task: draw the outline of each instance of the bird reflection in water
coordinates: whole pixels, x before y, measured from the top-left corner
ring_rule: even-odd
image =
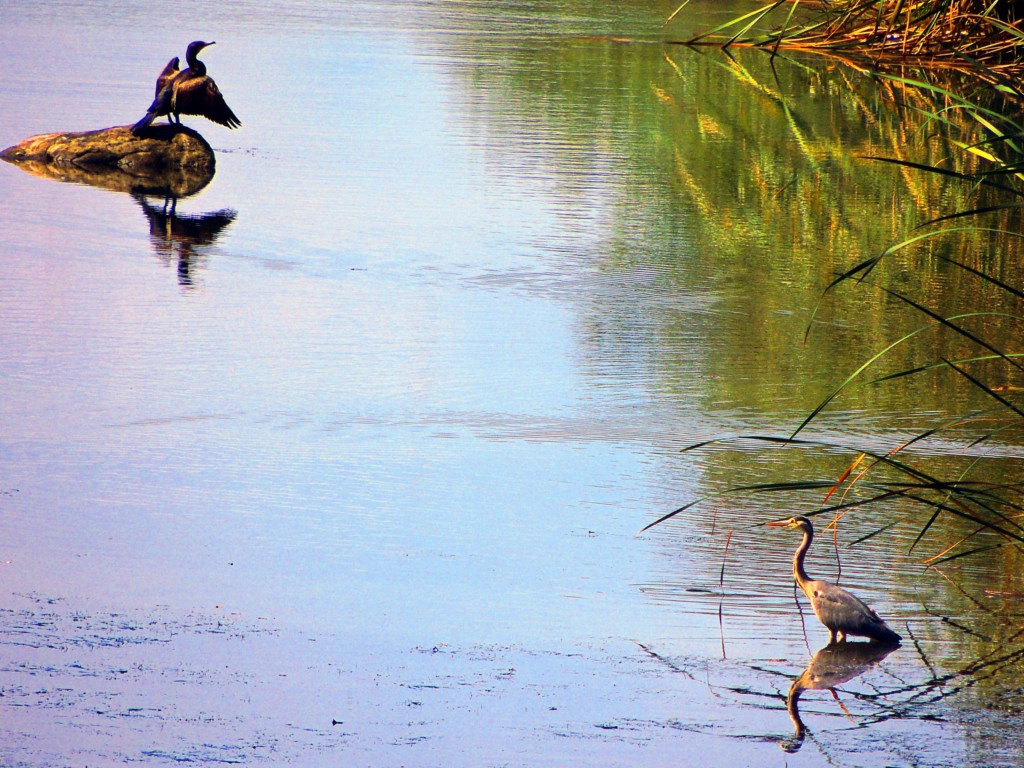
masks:
[[[155,205],[145,195],[133,193],[133,197],[145,213],[150,225],[150,238],[156,255],[169,264],[176,258],[179,285],[190,288],[194,283],[194,270],[201,255],[201,249],[213,244],[224,230],[236,219],[237,212],[231,208],[200,214],[178,214],[176,210],[177,196],[165,196],[162,205]]]
[[[792,753],[800,750],[808,730],[799,715],[799,700],[804,690],[829,690],[838,703],[838,695],[834,689],[862,674],[883,660],[894,650],[899,647],[899,643],[865,642],[833,642],[816,652],[805,670],[791,685],[787,698],[787,710],[795,728],[794,736],[783,740],[779,745],[786,751]]]

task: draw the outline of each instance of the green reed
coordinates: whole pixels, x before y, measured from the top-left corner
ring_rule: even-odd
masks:
[[[903,157],[870,156],[863,159],[893,164],[904,174],[940,177],[963,187],[955,208],[919,225],[912,234],[846,269],[826,286],[811,321],[832,293],[846,285],[871,289],[892,306],[902,307],[918,318],[916,326],[872,352],[785,437],[753,435],[733,439],[791,449],[840,452],[852,458],[838,479],[763,483],[729,488],[722,495],[811,493],[821,500],[809,515],[832,515],[835,520],[860,507],[884,508],[883,523],[857,540],[864,541],[907,519],[918,528],[911,550],[941,521],[958,520],[964,534],[924,560],[931,566],[1009,546],[1024,553],[1024,485],[1019,456],[1024,428],[1024,272],[1014,267],[1024,229],[1024,127],[1017,119],[1023,33],[1016,27],[1018,14],[1024,17],[1024,3],[916,2],[836,2],[794,23],[798,2],[774,2],[682,43],[754,46],[810,50],[873,63],[882,81],[918,97],[901,99],[931,137],[945,143],[947,155],[926,163]],[[931,386],[962,387],[974,394],[975,407],[960,414],[947,415],[886,450],[805,438],[803,433],[826,417],[830,406],[855,386],[920,386],[925,407],[928,387],[917,383],[927,378]],[[920,252],[928,258],[917,274],[923,278],[936,263],[943,263],[968,299],[957,306],[933,306],[906,283],[906,264]],[[958,69],[964,77],[938,85],[935,78],[908,77],[891,65],[911,60],[922,69]],[[885,264],[899,252],[903,274],[884,273]],[[770,31],[758,31],[778,12],[785,12],[784,23]],[[684,512],[703,498],[667,513],[644,530]],[[912,365],[895,352],[913,346]],[[895,370],[883,370],[893,357],[902,362]],[[927,446],[940,444],[946,452],[940,457]],[[1001,458],[992,462],[985,450]]]

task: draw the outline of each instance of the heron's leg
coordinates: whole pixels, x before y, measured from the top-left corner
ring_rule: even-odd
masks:
[[[837,642],[837,630],[833,629],[830,629],[830,637],[829,644],[833,644],[833,643]]]
[[[847,636],[845,632],[839,631],[838,634],[838,638],[840,642],[846,642],[847,638]]]

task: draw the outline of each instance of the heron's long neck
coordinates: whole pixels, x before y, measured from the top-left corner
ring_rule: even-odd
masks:
[[[794,578],[798,585],[803,588],[805,584],[811,580],[804,567],[804,560],[813,538],[813,531],[804,530],[803,539],[796,551],[793,560],[793,572]]]

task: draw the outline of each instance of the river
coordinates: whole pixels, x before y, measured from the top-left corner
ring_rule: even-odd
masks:
[[[201,55],[242,125],[237,131],[185,117],[216,149],[217,175],[199,194],[173,201],[46,179],[0,164],[0,231],[5,271],[0,287],[0,455],[0,762],[21,766],[211,763],[392,766],[517,765],[1020,765],[1019,555],[959,561],[952,571],[926,570],[921,563],[959,535],[935,532],[926,551],[908,551],[919,529],[910,521],[841,553],[842,579],[905,636],[903,647],[884,658],[844,662],[862,672],[831,693],[806,690],[795,718],[786,695],[828,634],[792,595],[793,534],[759,525],[821,503],[823,494],[715,495],[731,485],[842,475],[850,456],[728,441],[685,453],[698,440],[788,434],[852,369],[913,322],[868,290],[841,290],[813,311],[834,273],[891,244],[960,193],[950,180],[920,179],[862,156],[936,153],[878,83],[836,62],[664,44],[751,6],[696,1],[663,30],[674,4],[570,2],[179,2],[159,21],[154,7],[106,0],[38,4],[13,0],[0,10],[0,148],[35,134],[132,123],[147,109],[157,72],[193,38],[217,41]],[[927,419],[959,411],[973,396],[936,385],[863,389],[835,403],[814,435],[891,448]],[[930,296],[958,290],[955,276],[900,265],[893,280],[919,274]],[[839,572],[830,535],[819,536],[807,568],[831,580]],[[839,526],[841,545],[886,522],[872,511]],[[636,535],[663,513],[707,497],[666,524]]]

